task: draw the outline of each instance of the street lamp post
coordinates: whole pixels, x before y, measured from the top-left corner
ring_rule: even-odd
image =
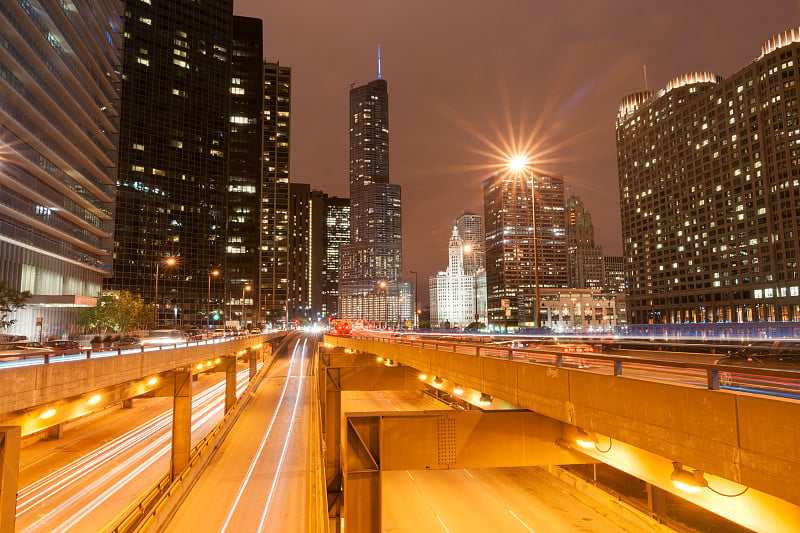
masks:
[[[462,249],[466,253],[471,255],[473,268],[472,267],[473,287],[473,293],[474,317],[474,321],[476,324],[476,331],[478,328],[479,320],[480,316],[478,310],[477,287],[477,261],[473,254],[474,254],[474,248],[469,244],[465,244]]]
[[[418,309],[417,291],[418,281],[418,275],[417,271],[410,270],[410,273],[414,274],[415,278],[414,287],[414,324],[415,328],[419,328],[417,311]]]
[[[160,259],[156,261],[155,288],[154,305],[155,309],[154,324],[154,328],[157,329],[158,323],[159,306],[158,299],[159,268],[162,261],[164,262],[165,266],[170,267],[175,265],[177,261],[174,257],[170,257],[165,259]]]
[[[534,271],[535,299],[534,305],[535,321],[537,329],[541,328],[540,305],[539,270],[538,263],[538,240],[537,235],[535,189],[535,178],[526,155],[516,155],[509,160],[508,165],[510,169],[518,174],[526,174],[530,169],[530,186],[531,190],[533,239]]]
[[[212,276],[215,277],[220,275],[219,270],[214,270],[209,273],[208,280],[208,294],[206,316],[207,314],[207,330],[210,330],[210,321],[211,299],[211,282]]]
[[[382,289],[384,297],[384,314],[385,328],[388,329],[388,290],[386,280],[381,280],[378,286]]]
[[[245,323],[245,316],[244,312],[245,304],[245,294],[246,292],[251,290],[253,288],[249,285],[245,285],[244,287],[243,285],[242,296],[242,308],[241,313],[242,329],[244,329]]]

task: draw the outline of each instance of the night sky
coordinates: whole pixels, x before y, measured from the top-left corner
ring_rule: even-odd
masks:
[[[536,167],[565,175],[569,190],[582,198],[592,214],[597,241],[608,255],[622,254],[614,123],[620,97],[644,89],[643,65],[647,66],[648,88],[658,90],[679,74],[703,69],[727,77],[760,55],[761,44],[775,34],[800,23],[800,2],[785,0],[638,0],[535,1],[531,0],[301,0],[293,1],[235,0],[235,14],[263,19],[265,59],[292,66],[291,179],[339,196],[349,196],[348,153],[348,92],[352,83],[360,85],[377,78],[376,46],[382,44],[383,78],[388,81],[390,109],[390,181],[402,185],[404,272],[419,270],[420,300],[427,300],[427,277],[446,267],[451,223],[465,208],[483,214],[481,181],[500,165],[502,151],[513,151],[515,146],[529,146],[535,153]]]

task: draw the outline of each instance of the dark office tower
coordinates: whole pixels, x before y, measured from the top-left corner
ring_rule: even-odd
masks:
[[[340,312],[344,318],[363,319],[373,322],[394,323],[410,318],[413,306],[410,285],[400,281],[402,272],[401,211],[400,185],[389,183],[389,154],[388,97],[386,80],[378,79],[350,90],[350,190],[351,210],[350,214],[351,244],[341,247],[340,294]]]
[[[64,3],[40,0],[0,2],[0,279],[11,289],[32,292],[26,308],[9,317],[18,321],[5,332],[46,337],[71,333],[67,327],[75,322],[75,308],[94,305],[94,298],[102,287],[102,278],[110,272],[111,262],[119,118],[119,101],[122,36],[121,1],[76,0]]]
[[[464,213],[456,219],[455,224],[459,236],[465,249],[464,254],[464,274],[470,276],[475,276],[475,272],[485,269],[484,243],[485,239],[484,234],[483,217],[470,211],[464,211]]]
[[[289,236],[288,243],[290,268],[288,282],[288,317],[290,321],[298,320],[304,324],[311,318],[311,293],[310,289],[311,281],[311,202],[312,192],[309,184],[292,183],[289,187]]]
[[[323,317],[335,318],[339,316],[339,279],[340,249],[350,242],[350,198],[331,197],[325,196],[324,201],[324,221],[322,275],[322,309]]]
[[[498,328],[527,328],[536,326],[534,307],[537,280],[534,267],[534,235],[530,176],[514,173],[498,173],[484,181],[484,206],[488,319],[492,326]],[[567,256],[565,235],[564,196],[563,177],[558,175],[537,175],[533,181],[536,195],[536,239],[538,251],[538,288],[561,288],[567,286]]]
[[[262,21],[258,18],[234,17],[231,65],[230,94],[230,103],[228,123],[229,133],[229,174],[227,186],[227,212],[226,263],[222,277],[226,283],[226,305],[221,307],[234,313],[231,319],[240,319],[244,323],[257,323],[261,321],[258,311],[263,299],[259,299],[261,274],[261,217],[262,163],[261,154],[264,130],[262,119],[264,100]],[[245,316],[239,316],[243,311]]]
[[[568,255],[568,284],[570,288],[603,290],[605,284],[604,277],[605,271],[602,248],[595,245],[591,214],[585,210],[585,206],[580,198],[574,195],[567,198],[566,209],[566,235]]]
[[[703,72],[678,76],[657,93],[634,93],[621,101],[616,124],[623,245],[628,291],[629,315],[633,323],[800,321],[800,282],[797,263],[800,252],[800,166],[795,139],[800,135],[797,89],[800,57],[800,27],[774,36],[763,45],[759,57],[725,79]]]
[[[153,301],[158,287],[159,325],[205,323],[209,272],[223,265],[225,251],[225,189],[227,181],[228,113],[232,19],[232,0],[174,0],[167,2],[129,1],[125,9],[124,75],[123,82],[119,165],[113,277],[105,284],[108,288],[129,290]],[[171,266],[164,261],[166,257],[177,257],[177,264]]]
[[[275,325],[286,325],[289,275],[289,169],[291,93],[291,68],[275,63],[264,63],[263,144],[262,158],[263,170],[263,183],[261,193],[261,255],[260,305],[263,305],[263,315],[266,322]]]

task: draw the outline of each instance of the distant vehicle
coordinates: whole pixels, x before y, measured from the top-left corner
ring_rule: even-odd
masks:
[[[140,338],[132,336],[127,336],[121,338],[113,343],[112,346],[114,348],[120,348],[124,349],[142,347],[143,345],[142,341]]]
[[[72,340],[52,340],[44,343],[45,347],[52,348],[55,355],[72,355],[81,353],[82,347],[78,341]]]
[[[554,346],[559,349],[561,349],[566,352],[573,353],[591,353],[595,351],[593,346],[583,343],[563,343],[557,342]]]
[[[52,348],[46,347],[40,343],[31,341],[17,341],[19,342],[7,343],[0,346],[0,357],[11,357],[16,356],[24,358],[29,357],[35,357],[40,356],[51,355],[55,352]]]
[[[194,341],[203,340],[204,336],[203,332],[199,329],[190,329],[185,331],[186,338],[190,341]]]
[[[188,340],[186,334],[179,330],[152,330],[147,333],[142,342],[145,346],[152,345],[169,345],[182,343],[186,343]]]
[[[231,329],[215,329],[212,334],[213,339],[214,338],[221,338],[225,337],[234,336],[236,335],[236,331]]]
[[[339,319],[334,319],[331,323],[333,330],[333,335],[350,335],[352,332],[352,325],[351,321],[347,320]]]
[[[251,334],[261,334],[262,332],[262,330],[257,328],[251,328],[249,332]]]

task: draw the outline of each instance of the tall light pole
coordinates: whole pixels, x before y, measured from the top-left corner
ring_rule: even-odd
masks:
[[[410,273],[414,274],[415,278],[414,289],[414,324],[415,328],[418,328],[418,306],[417,293],[418,279],[418,275],[417,271],[410,270]]]
[[[212,276],[215,277],[220,275],[220,270],[214,270],[209,273],[208,280],[208,293],[206,314],[207,316],[207,330],[211,329],[210,328],[210,319],[211,297],[211,282]]]
[[[474,317],[474,321],[476,324],[476,331],[478,328],[479,320],[479,316],[477,298],[477,260],[474,256],[474,250],[471,244],[465,244],[462,249],[464,253],[471,254],[473,267],[472,269],[473,285],[473,293]]]
[[[509,162],[509,168],[518,174],[526,174],[530,170],[530,184],[532,208],[533,247],[534,263],[534,272],[535,300],[534,305],[535,321],[537,329],[541,329],[540,304],[539,270],[538,263],[538,243],[537,232],[536,209],[535,177],[529,166],[528,158],[523,155],[518,155],[511,158]]]
[[[384,312],[385,328],[388,329],[388,292],[387,283],[385,280],[381,280],[378,286],[382,289],[384,296]]]
[[[251,290],[253,288],[249,285],[244,285],[242,291],[242,307],[241,314],[242,328],[243,330],[246,323],[245,320],[244,307],[245,309],[245,294],[246,292]]]
[[[167,268],[175,265],[177,261],[174,257],[170,257],[165,259],[160,259],[156,261],[155,288],[154,307],[155,305],[154,328],[157,329],[158,323],[159,306],[158,299],[159,268],[162,260]]]

